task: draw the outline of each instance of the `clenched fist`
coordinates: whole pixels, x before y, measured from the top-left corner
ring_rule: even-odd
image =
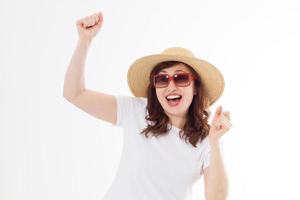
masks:
[[[91,41],[99,31],[101,29],[103,22],[103,17],[102,12],[98,12],[100,13],[95,13],[89,16],[83,18],[76,21],[77,31],[78,29],[79,38],[82,39],[86,40]]]

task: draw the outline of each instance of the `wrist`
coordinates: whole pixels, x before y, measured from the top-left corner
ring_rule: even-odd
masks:
[[[209,141],[210,145],[219,145],[220,144],[220,140],[217,138],[209,138]]]
[[[90,45],[92,41],[92,39],[84,38],[79,38],[78,40],[78,44],[79,43],[86,46],[90,46]]]

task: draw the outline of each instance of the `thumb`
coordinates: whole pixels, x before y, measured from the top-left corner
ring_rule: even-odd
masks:
[[[98,15],[102,21],[103,18],[103,14],[100,10],[98,13]]]

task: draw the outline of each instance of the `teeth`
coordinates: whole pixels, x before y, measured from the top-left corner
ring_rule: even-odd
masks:
[[[169,101],[169,99],[174,99],[182,97],[179,95],[171,95],[166,97]]]

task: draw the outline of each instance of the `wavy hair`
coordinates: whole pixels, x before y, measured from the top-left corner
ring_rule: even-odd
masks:
[[[157,74],[162,70],[170,67],[176,64],[183,64],[188,67],[194,76],[196,76],[196,79],[194,79],[194,86],[196,93],[193,97],[191,104],[188,109],[187,119],[182,130],[180,130],[180,138],[183,138],[195,147],[209,134],[210,126],[208,123],[208,120],[210,113],[209,109],[206,110],[208,103],[208,97],[206,89],[201,82],[201,78],[199,75],[192,67],[185,63],[177,61],[166,61],[157,64],[153,69],[150,74],[149,80],[150,82],[147,89],[147,105],[148,115],[145,116],[145,119],[153,123],[148,124],[146,128],[142,130],[141,134],[143,134],[148,138],[149,134],[150,134],[156,137],[168,134],[168,133],[171,128],[167,126],[170,121],[169,117],[165,113],[165,112],[157,98],[156,91],[153,81],[153,76]]]

